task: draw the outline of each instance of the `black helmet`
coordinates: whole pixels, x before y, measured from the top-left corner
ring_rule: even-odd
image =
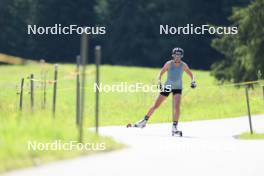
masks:
[[[181,57],[182,59],[184,55],[184,50],[181,48],[176,47],[176,49],[175,47],[172,51],[172,55],[177,55]]]

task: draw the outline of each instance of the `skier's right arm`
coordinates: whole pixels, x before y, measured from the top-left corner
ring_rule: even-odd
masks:
[[[168,71],[169,66],[169,62],[171,62],[170,61],[166,62],[160,71],[158,77],[158,85],[162,84],[161,83],[161,79],[163,74],[167,71]]]

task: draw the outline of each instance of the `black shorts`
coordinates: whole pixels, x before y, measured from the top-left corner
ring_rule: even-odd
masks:
[[[178,94],[182,94],[182,89],[166,89],[166,88],[160,92],[160,96],[161,95],[168,97],[171,92],[174,94],[172,95]]]

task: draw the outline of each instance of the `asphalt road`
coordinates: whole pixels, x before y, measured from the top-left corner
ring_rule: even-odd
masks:
[[[183,137],[171,137],[171,124],[166,123],[150,125],[143,129],[126,128],[122,126],[110,127],[105,127],[100,129],[100,133],[112,137],[116,140],[127,145],[127,148],[117,151],[89,156],[51,163],[46,165],[9,172],[4,175],[9,176],[89,176],[118,176],[165,175],[191,176],[195,175],[210,176],[222,176],[226,175],[239,176],[264,176],[264,140],[239,140],[234,138],[234,136],[249,130],[248,121],[247,117],[240,118],[235,118],[219,120],[188,122],[179,123],[179,127],[183,132]],[[264,115],[253,116],[253,126],[255,131],[264,132]]]

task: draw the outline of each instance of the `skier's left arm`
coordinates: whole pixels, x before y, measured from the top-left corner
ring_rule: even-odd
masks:
[[[192,72],[186,63],[185,65],[184,63],[184,67],[183,68],[185,72],[189,75],[192,81],[191,84],[191,88],[195,88],[196,86],[195,78]]]

